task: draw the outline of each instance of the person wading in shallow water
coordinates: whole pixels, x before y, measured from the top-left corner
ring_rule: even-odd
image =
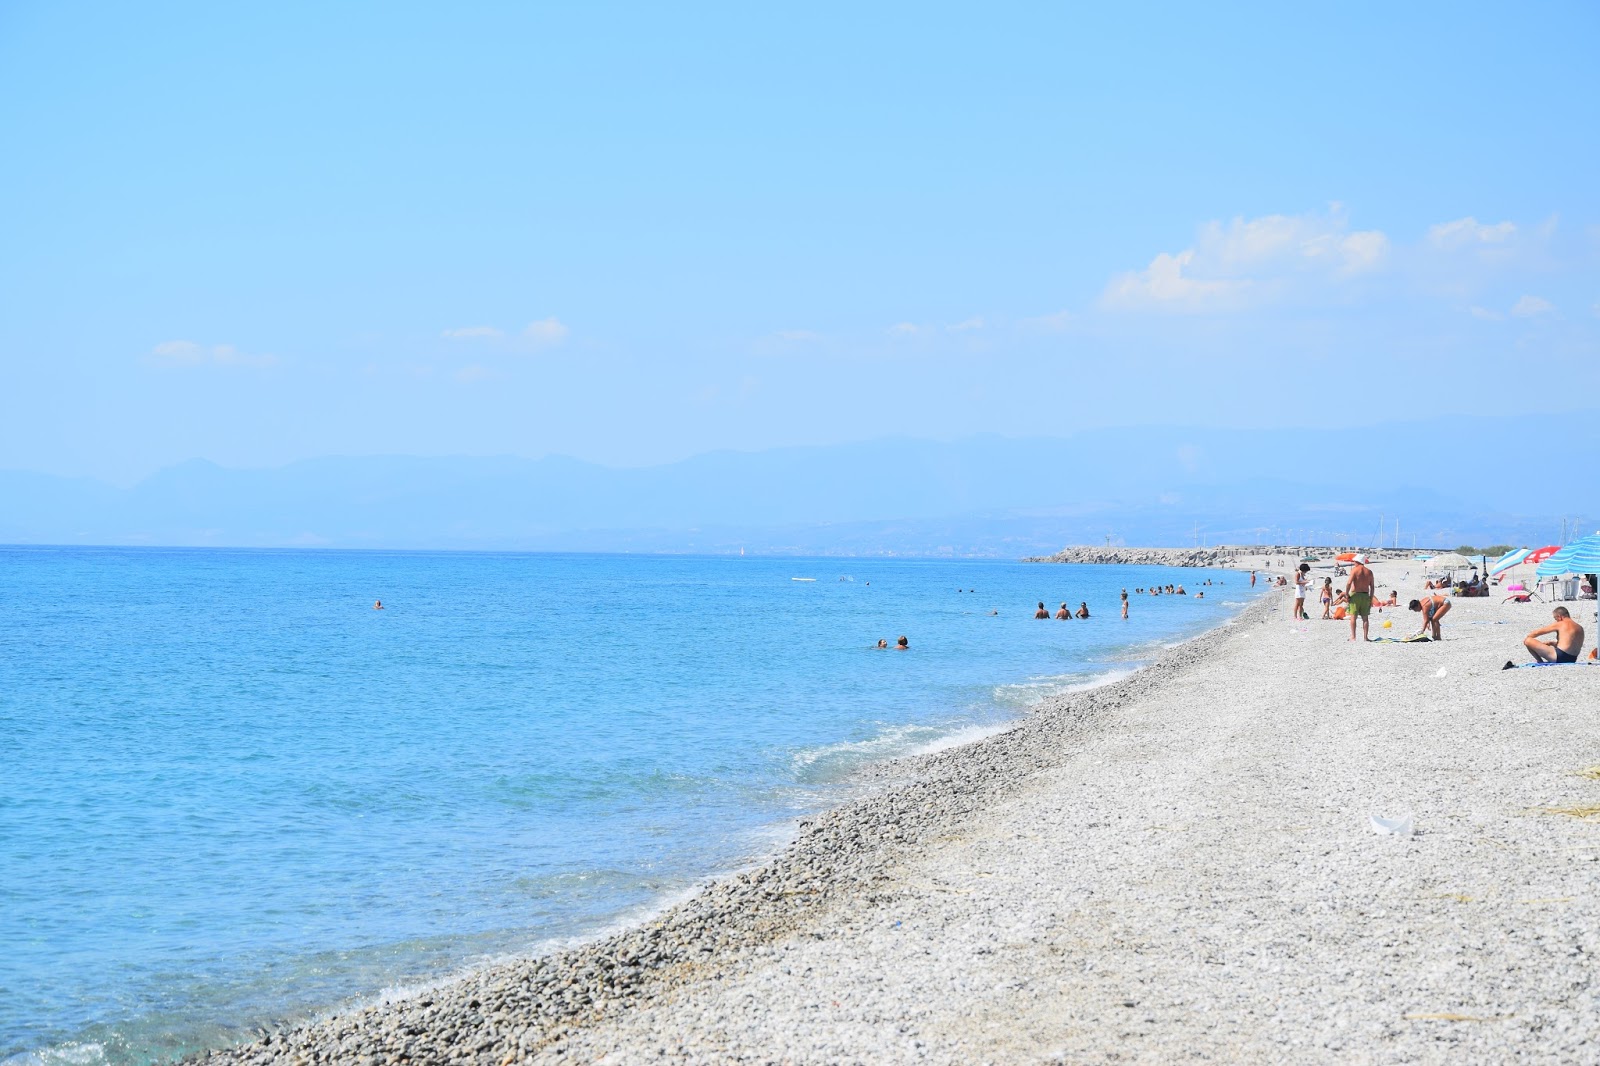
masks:
[[[1062,602],[1058,610],[1053,617],[1057,620],[1067,620],[1072,617],[1071,613],[1066,603]]]
[[[1036,612],[1034,616],[1035,619],[1050,619],[1050,614],[1042,600],[1038,604]]]

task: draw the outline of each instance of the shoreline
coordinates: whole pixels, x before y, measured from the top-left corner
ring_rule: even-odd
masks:
[[[370,1006],[209,1056],[211,1062],[716,1062],[1229,1061],[1595,1061],[1600,1045],[1600,767],[1591,709],[1600,703],[1600,671],[1500,669],[1527,628],[1549,617],[1549,606],[1458,600],[1441,644],[1349,644],[1345,623],[1288,619],[1289,598],[1277,589],[1112,685],[1048,698],[1006,730],[976,743],[863,768],[864,795],[802,822],[796,839],[763,865],[719,880],[641,925],[572,950],[484,969],[421,997]],[[1404,609],[1374,615],[1376,636],[1404,636],[1418,624]],[[1415,813],[1413,836],[1379,836],[1370,818]],[[1377,564],[1379,583],[1415,594],[1394,564]]]
[[[713,875],[641,917],[624,917],[620,929],[565,949],[492,963],[335,1014],[320,1015],[248,1044],[198,1053],[181,1061],[214,1063],[325,1062],[406,1056],[412,1061],[504,1062],[525,1060],[560,1044],[570,1033],[699,980],[715,979],[716,970],[802,928],[839,900],[870,890],[878,872],[936,833],[949,831],[981,806],[1020,786],[1020,776],[1048,765],[1048,747],[1094,727],[1097,717],[1198,658],[1271,597],[1261,595],[1212,627],[1164,648],[1145,665],[1087,688],[1050,695],[986,736],[866,765],[854,772],[850,785],[857,795],[799,822],[792,840],[752,868]]]

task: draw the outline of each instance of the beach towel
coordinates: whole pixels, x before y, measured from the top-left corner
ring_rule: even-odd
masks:
[[[1404,638],[1386,637],[1375,638],[1370,642],[1377,643],[1420,643],[1431,642],[1431,638],[1425,635],[1416,635]]]

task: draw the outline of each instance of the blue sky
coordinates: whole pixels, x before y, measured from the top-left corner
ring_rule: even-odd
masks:
[[[1480,5],[907,6],[641,5],[150,5],[9,3],[0,7],[0,199],[2,203],[0,467],[130,480],[192,456],[245,467],[329,454],[561,454],[636,466],[710,450],[989,431],[1050,435],[1156,422],[1222,426],[1362,424],[1423,413],[1594,410],[1600,377],[1599,8],[1592,4]]]

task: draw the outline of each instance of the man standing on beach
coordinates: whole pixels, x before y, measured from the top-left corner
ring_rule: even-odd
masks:
[[[1369,641],[1369,619],[1375,587],[1375,575],[1367,565],[1367,556],[1359,553],[1354,559],[1345,588],[1348,602],[1347,611],[1350,624],[1350,641],[1356,640],[1356,620],[1359,615],[1362,625],[1362,640]]]

